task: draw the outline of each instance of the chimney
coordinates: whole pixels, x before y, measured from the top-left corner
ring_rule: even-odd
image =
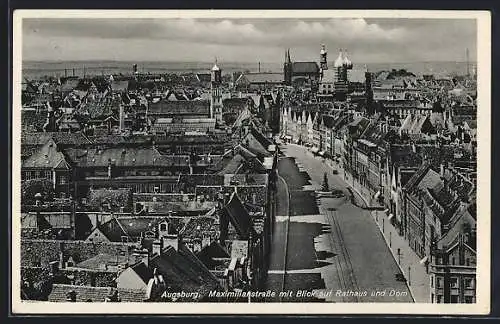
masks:
[[[162,246],[162,241],[160,240],[155,240],[152,245],[152,255],[159,255],[161,254]]]
[[[61,250],[59,253],[59,268],[61,269],[65,267],[64,258],[63,252]]]
[[[134,252],[133,256],[135,257],[135,261],[138,262],[139,260],[143,262],[148,268],[149,264],[149,253],[147,249],[138,249]]]
[[[172,246],[177,252],[179,248],[179,236],[175,234],[169,234],[167,235],[162,237],[162,242],[163,247]]]
[[[112,177],[112,162],[110,158],[108,161],[108,178],[111,179]]]

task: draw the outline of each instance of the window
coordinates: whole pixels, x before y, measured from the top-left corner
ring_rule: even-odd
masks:
[[[434,294],[431,294],[431,303],[434,303]]]
[[[450,279],[450,284],[451,288],[458,288],[458,278],[454,277],[453,277],[451,278]]]
[[[450,298],[450,303],[457,303],[459,302],[458,295],[451,295]]]
[[[59,184],[66,184],[67,182],[67,176],[63,175],[59,176],[58,175],[57,182]]]
[[[439,276],[436,280],[436,284],[437,288],[442,288],[442,278],[440,277]]]
[[[160,225],[160,231],[166,231],[167,229],[167,224],[163,223],[161,224]]]
[[[431,288],[434,288],[434,277],[435,276],[431,275],[430,280],[430,284]]]
[[[466,258],[466,266],[470,266],[470,259],[468,258]]]
[[[465,278],[464,280],[464,284],[465,288],[471,289],[474,288],[474,280],[471,278]]]
[[[473,296],[464,296],[464,299],[465,303],[471,304],[472,302],[473,304]]]
[[[436,303],[442,303],[442,297],[444,296],[440,295],[437,295],[436,298]]]
[[[454,265],[455,265],[455,257],[451,257],[451,264]]]

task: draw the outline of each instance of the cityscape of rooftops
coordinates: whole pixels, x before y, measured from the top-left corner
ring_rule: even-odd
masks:
[[[67,302],[335,302],[476,303],[477,91],[477,28],[475,19],[374,19],[370,18],[292,19],[141,19],[27,18],[23,20],[21,115],[21,300]]]

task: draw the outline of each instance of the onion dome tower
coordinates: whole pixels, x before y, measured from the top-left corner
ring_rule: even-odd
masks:
[[[327,70],[328,70],[327,57],[327,53],[326,48],[324,44],[321,45],[320,58],[320,66],[322,71]]]

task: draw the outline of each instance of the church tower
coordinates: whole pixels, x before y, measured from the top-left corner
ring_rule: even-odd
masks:
[[[223,121],[222,116],[222,91],[221,87],[222,83],[221,72],[220,68],[217,65],[217,59],[211,71],[211,90],[210,113],[210,118],[215,118],[217,124],[222,124]]]
[[[284,76],[285,84],[290,86],[292,83],[292,64],[290,56],[290,50],[288,49],[285,53],[284,72]]]
[[[324,44],[322,44],[322,47],[320,53],[320,67],[322,72],[326,70],[328,70],[327,57],[327,53],[326,48]]]

